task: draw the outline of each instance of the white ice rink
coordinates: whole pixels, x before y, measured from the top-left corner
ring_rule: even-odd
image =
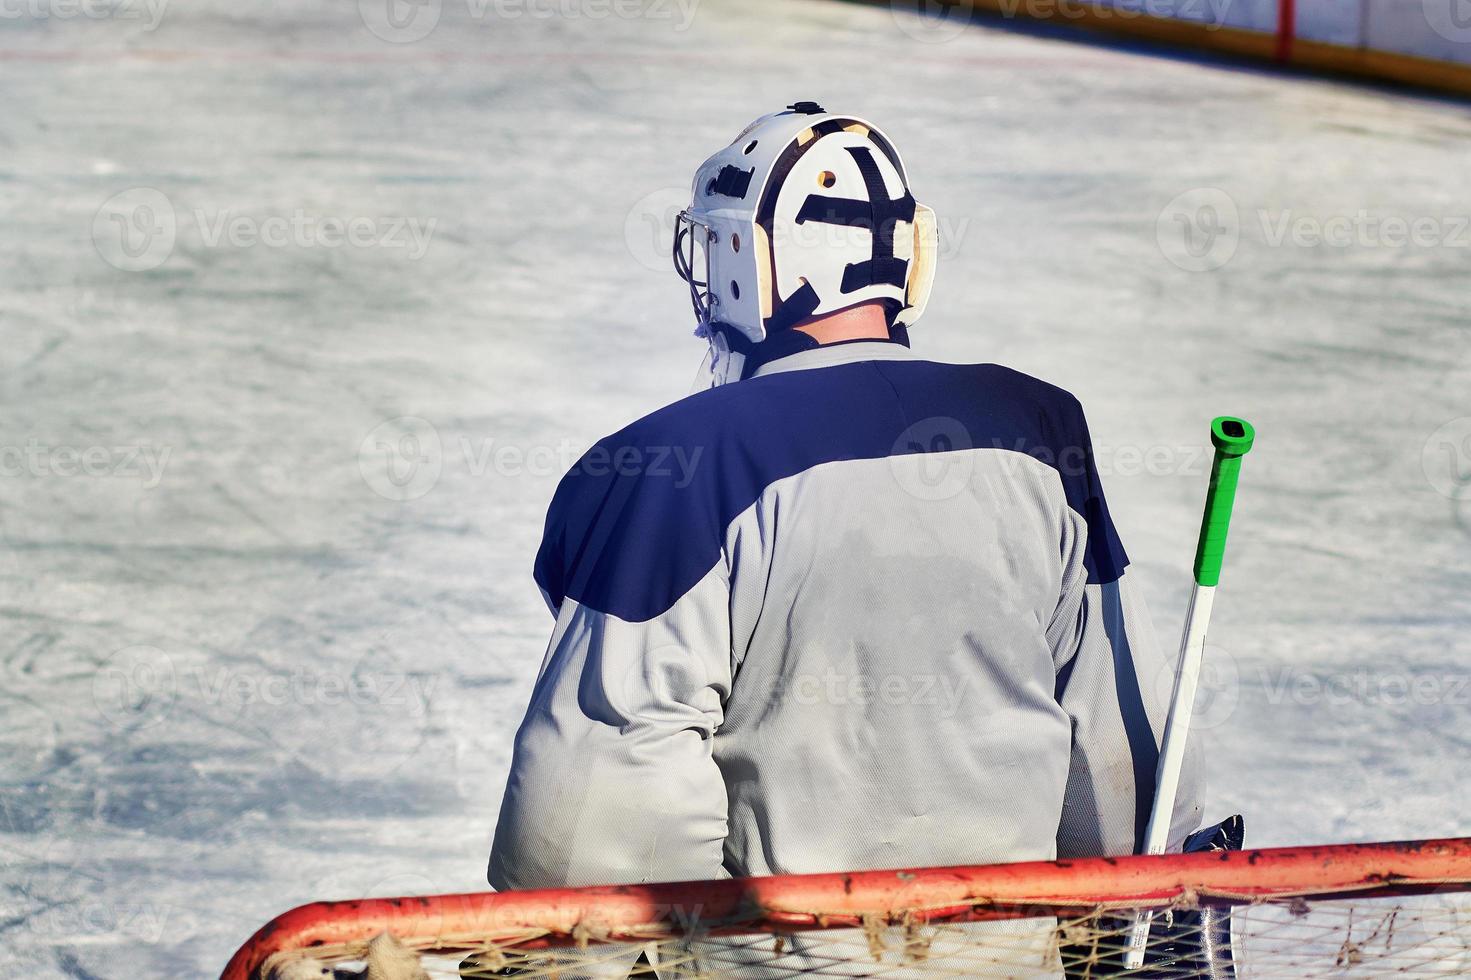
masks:
[[[1471,834],[1471,229],[1471,111],[1462,103],[1094,44],[990,21],[964,30],[842,2],[642,2],[643,18],[565,16],[560,5],[430,0],[394,27],[379,1],[128,3],[99,9],[27,0],[0,17],[0,514],[4,531],[0,706],[0,976],[29,978],[208,977],[270,915],[312,899],[480,888],[510,748],[551,623],[529,574],[545,506],[562,468],[595,438],[684,393],[701,353],[682,286],[666,267],[667,226],[695,165],[757,114],[805,98],[874,119],[905,153],[916,195],[940,213],[946,252],[915,347],[939,359],[999,361],[1073,389],[1088,407],[1115,519],[1170,646],[1185,611],[1211,415],[1237,413],[1256,423],[1217,609],[1196,733],[1212,754],[1210,819],[1244,811],[1254,845]]]

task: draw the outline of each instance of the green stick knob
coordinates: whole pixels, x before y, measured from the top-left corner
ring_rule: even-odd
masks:
[[[1253,427],[1243,419],[1224,416],[1212,420],[1211,437],[1215,450],[1210,482],[1194,565],[1194,575],[1197,585],[1213,587],[1218,584],[1242,457],[1252,448],[1255,433]]]

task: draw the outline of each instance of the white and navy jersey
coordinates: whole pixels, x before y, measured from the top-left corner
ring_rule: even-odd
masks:
[[[1103,495],[1082,410],[1071,394],[1002,366],[930,363],[896,343],[857,342],[810,349],[769,363],[749,380],[701,392],[654,413],[600,442],[563,479],[552,502],[535,572],[557,621],[516,746],[489,867],[496,888],[565,886],[1124,854],[1136,850],[1147,821],[1164,712],[1157,690],[1164,669]],[[1173,837],[1177,843],[1199,820],[1200,780],[1192,759],[1183,777]]]

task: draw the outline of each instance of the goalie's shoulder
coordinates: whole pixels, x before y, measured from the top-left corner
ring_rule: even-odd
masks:
[[[663,612],[706,573],[720,555],[724,525],[723,497],[731,494],[720,486],[718,453],[728,452],[730,430],[739,427],[728,404],[741,385],[693,395],[649,414],[595,442],[562,477],[549,508],[535,568],[536,581],[555,610],[567,598],[628,621],[645,621]]]

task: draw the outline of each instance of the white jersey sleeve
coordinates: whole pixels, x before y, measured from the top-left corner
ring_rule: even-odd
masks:
[[[703,879],[720,875],[726,827],[726,794],[721,774],[712,757],[713,737],[722,724],[723,704],[731,686],[727,572],[722,560],[668,610],[647,621],[631,622],[568,599],[561,603],[552,640],[529,708],[516,739],[513,767],[501,812],[488,878],[497,889]]]

